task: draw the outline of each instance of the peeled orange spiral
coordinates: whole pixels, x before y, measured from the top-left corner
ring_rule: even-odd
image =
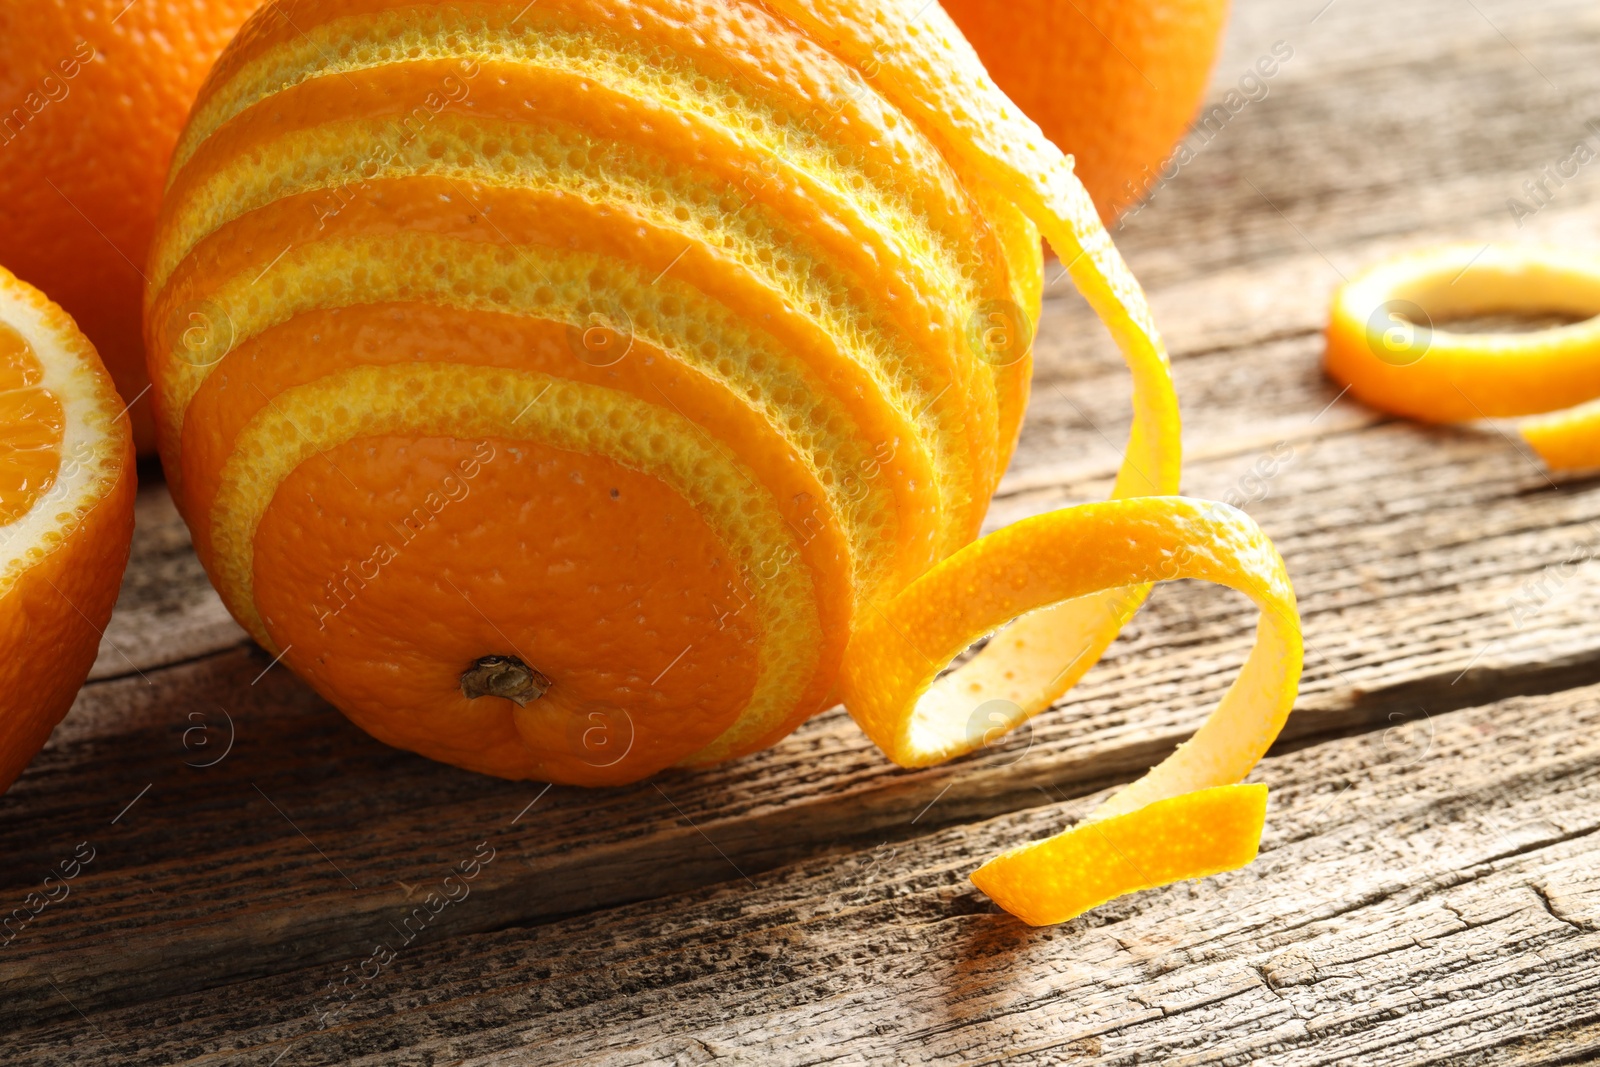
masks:
[[[1065,158],[1000,94],[937,5],[565,0],[439,5],[383,0],[287,0],[257,14],[218,63],[178,144],[151,262],[145,321],[163,461],[201,558],[234,616],[265,647],[378,739],[477,771],[582,784],[616,783],[757,751],[839,697],[893,760],[921,764],[977,748],[995,723],[972,712],[1002,700],[1009,726],[1046,707],[1088,669],[1156,579],[1196,576],[1239,586],[1265,608],[1259,649],[1182,768],[1154,772],[1134,806],[1238,782],[1283,723],[1300,669],[1293,597],[1275,552],[1239,512],[1173,497],[1179,466],[1177,403],[1150,314]],[[1026,408],[1043,233],[1119,341],[1135,379],[1135,424],[1114,501],[1034,520],[973,544]],[[1024,614],[959,672],[937,675],[965,646]],[[1248,825],[1217,846],[1254,854]],[[1041,916],[1093,905],[1053,894]]]

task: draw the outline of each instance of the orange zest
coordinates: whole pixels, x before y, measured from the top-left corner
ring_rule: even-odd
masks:
[[[1600,465],[1600,412],[1587,404],[1600,396],[1600,317],[1600,253],[1547,246],[1459,244],[1407,253],[1370,267],[1336,291],[1327,332],[1326,364],[1330,375],[1348,385],[1353,396],[1386,411],[1434,423],[1538,415],[1520,425],[1523,436],[1550,467],[1558,469]],[[1466,316],[1526,312],[1558,314],[1582,319],[1568,325],[1516,333],[1461,333],[1435,327],[1433,322]]]
[[[1182,880],[1201,878],[1245,866],[1256,858],[1264,823],[1268,787],[1255,784],[1217,786],[1149,803],[1126,814],[1084,821],[1070,830],[997,856],[972,873],[972,881],[1005,909],[1034,926],[1064,922],[1117,896]]]

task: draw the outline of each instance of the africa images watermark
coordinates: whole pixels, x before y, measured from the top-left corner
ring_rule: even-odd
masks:
[[[434,119],[453,104],[462,104],[470,94],[468,82],[477,77],[481,68],[475,59],[461,59],[456,66],[461,75],[448,74],[441,80],[439,88],[428,92],[421,102],[391,125],[390,129],[397,141],[375,140],[353,168],[360,176],[325,190],[313,205],[320,230],[358,198],[358,194],[387,169],[395,165]]]
[[[367,556],[357,561],[345,563],[338,574],[324,582],[324,603],[313,603],[311,609],[318,622],[318,630],[325,630],[328,620],[341,614],[368,585],[381,577],[383,568],[397,559],[405,548],[428,528],[450,505],[460,503],[470,495],[472,482],[497,455],[494,443],[486,440],[477,443],[471,455],[456,462],[451,472],[445,475],[437,486],[426,493],[419,504],[388,524],[395,537],[375,544]]]
[[[1586,525],[1593,536],[1590,540],[1575,545],[1563,560],[1546,566],[1538,575],[1526,579],[1518,592],[1507,598],[1506,603],[1511,614],[1514,628],[1520,630],[1539,614],[1576,575],[1579,570],[1600,552],[1600,526],[1592,522]]]
[[[22,102],[0,117],[0,145],[8,146],[19,137],[27,125],[53,103],[60,103],[70,95],[72,82],[82,71],[84,65],[93,61],[98,56],[95,47],[86,40],[79,40],[71,54],[55,63],[53,72],[42,77],[38,83],[23,96]]]
[[[1188,135],[1153,172],[1147,164],[1138,178],[1127,180],[1113,205],[1122,214],[1117,224],[1118,230],[1201,153],[1239,113],[1251,104],[1265,100],[1270,92],[1269,82],[1296,53],[1287,41],[1279,40],[1240,76],[1235,87],[1228,90],[1220,102],[1201,113]]]
[[[332,1026],[358,996],[383,974],[403,950],[411,945],[448,907],[465,901],[471,893],[471,883],[496,856],[496,849],[484,840],[475,848],[473,857],[461,861],[440,882],[438,888],[429,890],[420,902],[401,918],[399,926],[389,923],[400,939],[394,949],[385,942],[378,942],[370,955],[355,965],[346,964],[337,979],[329,979],[323,998],[326,1007],[317,1014],[318,1028],[325,1030]]]
[[[66,899],[71,891],[70,883],[96,856],[96,849],[85,840],[77,845],[72,857],[63,861],[44,879],[40,889],[27,893],[21,906],[15,908],[0,923],[0,929],[5,935],[0,947],[7,945],[37,916],[53,903]]]
[[[1582,168],[1600,156],[1600,151],[1590,145],[1590,137],[1575,143],[1567,155],[1553,163],[1544,165],[1533,178],[1526,179],[1520,184],[1527,201],[1512,197],[1507,199],[1507,208],[1519,229],[1554,200],[1558,191],[1578,176]],[[1593,136],[1596,144],[1600,144],[1600,121],[1589,119],[1585,125]]]

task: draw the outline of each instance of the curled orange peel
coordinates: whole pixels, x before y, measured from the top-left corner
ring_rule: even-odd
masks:
[[[1065,921],[1125,893],[1233,870],[1251,863],[1256,856],[1263,827],[1268,789],[1262,784],[1216,786],[1154,802],[1123,815],[1084,822],[1064,833],[1010,851],[987,862],[972,875],[973,882],[1006,910],[1034,926]]]
[[[1279,734],[1295,699],[1304,654],[1294,595],[1278,553],[1251,519],[1227,505],[1179,497],[1142,497],[1075,506],[1020,521],[968,546],[942,561],[859,626],[846,658],[841,691],[854,719],[891,759],[904,766],[924,766],[982,746],[993,730],[988,711],[998,701],[1020,706],[1022,718],[1060,696],[1064,671],[1093,646],[1062,643],[1074,636],[1049,609],[1091,597],[1123,597],[1156,581],[1196,577],[1246,593],[1261,609],[1255,645],[1235,681],[1194,737],[1147,774],[1107,799],[1080,828],[999,856],[974,875],[974,881],[1009,911],[1032,923],[1063,921],[1117,894],[1237,867],[1253,858],[1261,833],[1264,793],[1226,791],[1246,775]],[[992,635],[988,645],[972,660],[941,676],[940,672],[975,641]],[[1106,840],[1119,841],[1142,861],[1107,863]],[[1190,824],[1208,827],[1197,836]]]
[[[1551,468],[1560,469],[1600,465],[1600,410],[1586,405],[1600,396],[1600,317],[1600,253],[1548,246],[1455,244],[1408,253],[1377,264],[1340,287],[1335,295],[1327,331],[1326,367],[1332,377],[1347,384],[1354,397],[1383,410],[1429,422],[1455,422],[1484,418],[1542,415],[1521,424],[1520,433]],[[1468,316],[1532,311],[1582,317],[1583,321],[1536,331],[1508,333],[1459,333],[1433,327],[1433,321]]]
[[[1114,498],[1177,493],[1181,468],[1181,424],[1168,356],[1141,288],[1108,236],[1088,195],[1072,170],[1072,162],[996,87],[973,50],[938,4],[827,5],[808,0],[777,0],[773,5],[860,69],[880,72],[873,84],[898,107],[943,139],[953,156],[1015,203],[1036,225],[1118,345],[1133,380],[1133,425],[1112,493]],[[1055,682],[1034,692],[999,726],[1010,730],[1068,690],[1094,665],[1147,595],[1147,585],[1108,591],[1051,607],[1017,627],[1081,652],[1055,674]]]
[[[956,552],[859,624],[844,661],[840,688],[852,716],[894,762],[919,767],[972,751],[999,726],[1008,730],[1048,707],[1092,667],[1158,580],[1198,576],[1243,590],[1264,609],[1256,647],[1226,698],[1191,742],[1097,811],[1094,817],[1120,816],[1115,833],[1133,834],[1166,859],[1136,869],[1107,862],[1099,831],[1072,831],[992,860],[973,879],[1002,906],[1030,923],[1059,922],[1121,893],[1237,867],[1253,859],[1261,833],[1264,792],[1192,792],[1239,782],[1276,737],[1295,699],[1303,652],[1293,594],[1276,551],[1248,518],[1228,507],[1167,496],[1178,491],[1181,462],[1180,420],[1166,352],[1142,290],[1117,252],[1066,156],[1000,92],[943,10],[931,4],[824,5],[816,0],[774,0],[771,4],[863,70],[883,68],[879,91],[941,138],[967,167],[1011,199],[1038,227],[1122,351],[1133,380],[1133,423],[1110,503],[1070,508],[1015,524]],[[938,672],[976,640],[1004,626],[1005,630],[963,668],[937,681]],[[1227,810],[1210,835],[1195,836],[1188,824]],[[975,723],[961,709],[982,707],[985,715]]]

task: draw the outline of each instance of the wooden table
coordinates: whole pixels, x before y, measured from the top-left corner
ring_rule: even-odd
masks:
[[[1442,240],[1600,242],[1600,160],[1587,165],[1519,227],[1506,203],[1582,143],[1599,150],[1600,7],[1579,0],[1239,0],[1212,94],[1218,100],[1279,40],[1294,54],[1117,233],[1169,340],[1187,420],[1187,492],[1244,500],[1285,556],[1301,597],[1309,651],[1302,693],[1283,740],[1252,777],[1272,787],[1264,851],[1249,869],[1123,898],[1059,928],[1029,929],[996,909],[965,877],[987,855],[1065,826],[1192,731],[1230,681],[1252,638],[1253,608],[1215,586],[1164,586],[1080,689],[1013,740],[977,757],[914,773],[891,768],[839,710],[820,716],[772,751],[717,769],[601,791],[489,780],[386,748],[359,732],[245,639],[220,608],[154,473],[140,498],[135,558],[91,682],[46,749],[0,803],[0,898],[22,907],[53,870],[76,874],[0,948],[1,1057],[15,1063],[953,1063],[1574,1063],[1600,1051],[1600,564],[1600,480],[1548,474],[1501,425],[1433,429],[1388,419],[1343,397],[1319,372],[1323,314],[1338,279],[1391,251]],[[1057,280],[1040,326],[1035,394],[1017,461],[994,504],[990,525],[1106,493],[1127,426],[1125,373],[1080,300]],[[470,895],[432,911],[426,903],[465,862]]]

